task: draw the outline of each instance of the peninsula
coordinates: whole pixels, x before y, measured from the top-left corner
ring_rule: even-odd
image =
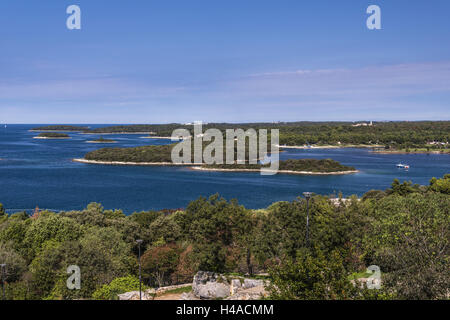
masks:
[[[28,131],[35,132],[79,132],[84,131],[89,129],[89,127],[80,126],[62,125],[51,125],[47,126],[37,127],[30,130]]]
[[[376,152],[391,153],[398,153],[410,151],[409,153],[448,153],[450,149],[450,134],[450,121],[416,121],[412,122],[404,121],[372,122],[368,125],[357,125],[361,123],[350,122],[304,122],[242,123],[209,123],[202,126],[204,131],[212,128],[217,129],[224,133],[228,129],[258,130],[263,129],[269,130],[278,129],[280,134],[279,143],[281,149],[338,148],[385,148],[385,150],[379,150]],[[179,129],[185,129],[193,136],[193,123],[170,123],[168,124],[143,124],[107,126],[95,129],[84,127],[61,125],[55,125],[35,128],[31,131],[79,131],[83,134],[135,134],[150,135],[142,138],[153,139],[170,139],[174,130]]]

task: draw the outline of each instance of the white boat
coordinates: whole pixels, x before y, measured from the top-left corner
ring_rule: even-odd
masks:
[[[398,163],[400,164],[395,165],[398,167],[396,168],[400,168],[409,169],[410,167],[410,166],[406,164]]]

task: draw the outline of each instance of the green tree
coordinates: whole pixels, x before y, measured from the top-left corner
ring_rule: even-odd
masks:
[[[393,195],[385,198],[374,205],[372,213],[375,218],[371,231],[366,235],[366,240],[369,256],[372,256],[370,263],[378,265],[385,274],[384,285],[397,294],[398,298],[411,299],[443,299],[447,297],[450,280],[448,276],[450,245],[450,199],[447,195],[436,193],[423,194],[415,193],[404,197]]]
[[[170,277],[172,273],[176,271],[179,259],[180,251],[178,247],[174,245],[165,245],[157,247],[152,247],[147,250],[142,257],[142,268],[145,277],[154,283],[161,287],[165,284]]]
[[[139,280],[134,276],[129,275],[125,277],[120,277],[113,280],[108,284],[103,285],[102,287],[98,289],[92,294],[92,298],[96,300],[117,300],[119,294],[125,293],[127,292],[139,290]]]
[[[429,189],[435,192],[439,192],[445,194],[450,195],[450,174],[446,174],[443,178],[439,179],[433,178],[430,180],[430,184]]]
[[[208,270],[220,272],[225,271],[225,264],[227,253],[227,248],[233,245],[233,231],[234,227],[232,218],[246,210],[235,201],[228,202],[217,195],[213,195],[208,200],[202,197],[194,201],[189,204],[184,215],[179,218],[181,226],[185,231],[185,235],[193,244],[193,254],[196,255],[199,262],[199,267],[204,270]]]
[[[21,257],[19,253],[13,249],[10,241],[9,243],[5,242],[0,242],[0,264],[6,264],[6,277],[5,282],[15,282],[19,280],[27,269],[27,265],[25,260]]]
[[[70,240],[77,240],[82,234],[82,230],[80,225],[73,220],[65,217],[59,216],[56,214],[51,214],[47,216],[42,216],[33,220],[26,232],[23,243],[27,246],[29,259],[33,259],[39,252],[45,242],[49,240],[54,240],[58,242],[62,242]]]
[[[173,217],[161,215],[152,222],[149,227],[149,234],[150,232],[152,242],[158,241],[162,239],[167,243],[175,242],[180,239],[181,235],[181,229],[179,225],[174,221]]]
[[[49,240],[44,244],[43,244],[40,251],[30,264],[30,269],[32,276],[32,299],[42,299],[48,296],[51,292],[61,272],[61,255],[59,249],[60,243],[54,240]]]
[[[271,268],[270,273],[272,279],[268,289],[270,293],[270,298],[274,299],[291,300],[325,300],[348,299],[357,298],[357,288],[348,280],[348,273],[343,266],[343,260],[338,251],[333,251],[327,258],[320,249],[315,248],[310,251],[302,250],[296,260],[288,259],[281,266]]]
[[[395,194],[399,195],[404,196],[411,193],[418,192],[418,187],[417,185],[413,186],[411,181],[409,182],[405,181],[401,184],[398,179],[394,179],[390,189],[386,190],[388,194]]]

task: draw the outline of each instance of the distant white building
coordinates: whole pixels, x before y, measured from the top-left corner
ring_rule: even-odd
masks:
[[[354,127],[367,126],[373,126],[373,122],[371,120],[370,123],[365,122],[353,124],[352,126]]]

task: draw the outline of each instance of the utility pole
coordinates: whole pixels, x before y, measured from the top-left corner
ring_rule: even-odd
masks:
[[[304,192],[303,194],[306,199],[307,203],[307,209],[306,226],[306,245],[309,249],[309,201],[312,195],[312,192]]]
[[[3,296],[3,300],[6,300],[5,287],[6,268],[6,264],[0,264],[2,280],[2,288]]]
[[[139,296],[140,300],[142,300],[142,296],[141,275],[141,243],[144,241],[140,239],[136,240],[136,241],[138,245],[138,249],[139,253],[138,252],[139,268]]]

